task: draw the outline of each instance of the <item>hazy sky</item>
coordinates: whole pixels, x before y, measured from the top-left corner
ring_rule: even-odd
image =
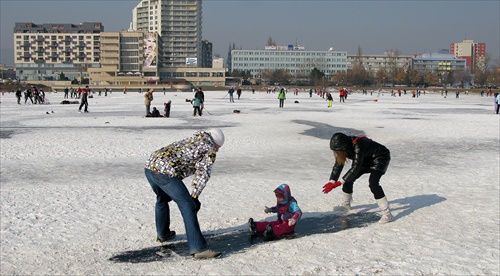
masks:
[[[327,50],[331,47],[354,55],[360,46],[364,54],[380,54],[389,49],[398,50],[405,55],[428,52],[436,52],[440,49],[449,49],[449,44],[467,39],[486,43],[487,52],[491,54],[492,60],[500,60],[500,0],[440,1],[427,0],[413,1],[361,1],[353,0],[345,1],[325,0],[321,1],[299,0],[203,0],[202,9],[202,18],[203,38],[213,43],[213,52],[226,58],[230,44],[234,43],[237,49],[263,49],[270,35],[278,45],[298,44],[306,47],[306,50]],[[51,23],[63,23],[102,22],[106,31],[118,31],[128,29],[132,16],[132,9],[141,1],[137,0],[60,0],[56,1],[36,0],[0,0],[0,63],[14,65],[13,29],[16,22]]]

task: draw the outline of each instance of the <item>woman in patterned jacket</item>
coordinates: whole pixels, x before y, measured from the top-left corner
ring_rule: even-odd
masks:
[[[190,254],[196,259],[220,257],[221,253],[209,249],[206,241],[201,232],[197,217],[197,213],[201,206],[199,198],[211,175],[211,169],[219,149],[224,143],[224,133],[219,129],[213,129],[206,131],[198,131],[193,136],[171,144],[152,153],[146,163],[145,174],[151,186],[157,197],[155,213],[157,234],[157,241],[162,242],[175,238],[175,231],[170,231],[170,215],[169,202],[173,200],[178,206],[184,222]],[[182,180],[194,174],[191,194]]]

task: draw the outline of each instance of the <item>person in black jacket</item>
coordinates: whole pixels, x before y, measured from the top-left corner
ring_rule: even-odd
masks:
[[[391,213],[387,199],[383,190],[379,183],[381,178],[385,174],[390,162],[390,151],[385,146],[374,141],[364,136],[354,137],[356,136],[348,136],[342,133],[334,133],[330,141],[330,147],[334,154],[335,158],[335,162],[330,177],[330,181],[322,187],[325,195],[335,188],[342,185],[343,196],[343,200],[341,204],[334,209],[337,211],[347,211],[351,209],[351,205],[354,182],[365,173],[370,173],[369,182],[369,187],[375,198],[381,211],[382,216],[378,223],[386,223],[392,221],[393,217]],[[352,166],[343,177],[339,181],[339,177],[343,169],[346,159],[352,160]]]
[[[17,102],[19,105],[21,104],[22,92],[20,88],[18,88],[16,92]]]

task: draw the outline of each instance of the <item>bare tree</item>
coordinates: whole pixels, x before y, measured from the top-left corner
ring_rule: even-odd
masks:
[[[347,75],[347,80],[354,85],[359,85],[363,86],[368,84],[369,82],[369,74],[366,70],[363,64],[362,59],[362,51],[360,46],[358,44],[358,49],[352,68],[353,69],[349,71]]]
[[[276,42],[273,40],[271,36],[268,37],[270,38],[268,38],[266,46],[276,46]]]
[[[452,72],[454,71],[450,72],[446,75],[445,83],[451,86],[456,82],[456,72]]]
[[[289,82],[292,77],[288,70],[284,69],[280,69],[273,71],[273,81],[280,83],[281,85],[290,83]]]
[[[389,81],[389,75],[385,68],[381,68],[377,71],[376,75],[376,79],[379,84],[384,85]]]
[[[386,71],[388,75],[388,79],[392,84],[397,77],[398,61],[398,59],[401,54],[400,50],[394,49],[388,49],[390,50],[386,50],[385,55],[386,53],[387,62],[385,66],[386,67]]]
[[[461,71],[455,74],[456,77],[457,75],[457,80],[460,81],[460,87],[464,87],[466,85],[464,84],[470,83],[471,79],[471,75],[468,70],[464,71]]]
[[[394,80],[395,84],[404,84],[405,82],[406,77],[406,73],[404,68],[397,68],[396,76],[395,76]]]
[[[500,87],[500,58],[497,58],[493,63],[493,67],[491,70],[491,72],[488,77],[488,84],[490,84],[497,87],[497,88]]]
[[[334,85],[339,86],[343,86],[347,85],[349,76],[348,75],[347,71],[337,71],[336,73],[332,75],[332,81]]]
[[[491,56],[488,52],[485,57],[484,62],[479,63],[476,68],[475,73],[475,84],[480,85],[486,85],[490,74],[489,65],[491,60]]]
[[[273,79],[273,74],[271,70],[267,69],[264,69],[261,73],[261,77],[264,82],[271,82],[272,77]]]

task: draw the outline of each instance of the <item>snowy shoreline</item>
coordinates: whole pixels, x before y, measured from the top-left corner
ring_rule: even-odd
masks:
[[[429,94],[413,99],[410,94],[395,98],[386,94],[374,103],[374,95],[353,94],[343,103],[339,103],[337,93],[332,109],[317,95],[287,93],[284,109],[278,109],[277,94],[243,92],[241,99],[230,104],[225,91],[205,91],[206,111],[203,117],[192,117],[192,107],[184,100],[192,98],[192,93],[156,92],[153,105],[163,112],[163,101],[172,100],[171,118],[144,118],[145,109],[142,94],[114,92],[106,97],[95,94],[89,101],[89,114],[78,114],[78,105],[60,105],[64,93],[47,93],[50,105],[17,105],[15,95],[10,93],[0,96],[1,140],[0,194],[1,204],[0,274],[157,274],[182,275],[191,274],[214,275],[357,275],[373,274],[388,275],[500,275],[499,118],[493,111],[493,98],[468,95],[442,97],[438,94]],[[274,203],[273,189],[281,183],[288,183],[304,214],[298,226],[296,239],[247,246],[235,247],[213,240],[212,248],[225,252],[221,260],[195,261],[189,257],[175,256],[147,262],[114,262],[109,259],[126,252],[155,247],[154,196],[144,175],[144,163],[151,152],[169,143],[191,135],[197,130],[218,126],[226,133],[226,143],[217,156],[211,179],[201,197],[200,226],[205,235],[246,229],[247,218],[275,219],[262,211],[264,206]],[[335,131],[368,136],[386,145],[391,151],[392,159],[387,173],[381,181],[395,215],[395,221],[385,225],[376,224],[376,204],[368,187],[368,176],[361,177],[354,185],[354,209],[347,219],[353,226],[342,224],[346,219],[332,215],[332,209],[340,200],[339,189],[325,196],[320,189],[328,179],[334,160],[327,144]],[[176,242],[186,241],[184,227],[177,206],[171,205],[172,229],[179,233]],[[190,178],[183,181],[190,186]]]

